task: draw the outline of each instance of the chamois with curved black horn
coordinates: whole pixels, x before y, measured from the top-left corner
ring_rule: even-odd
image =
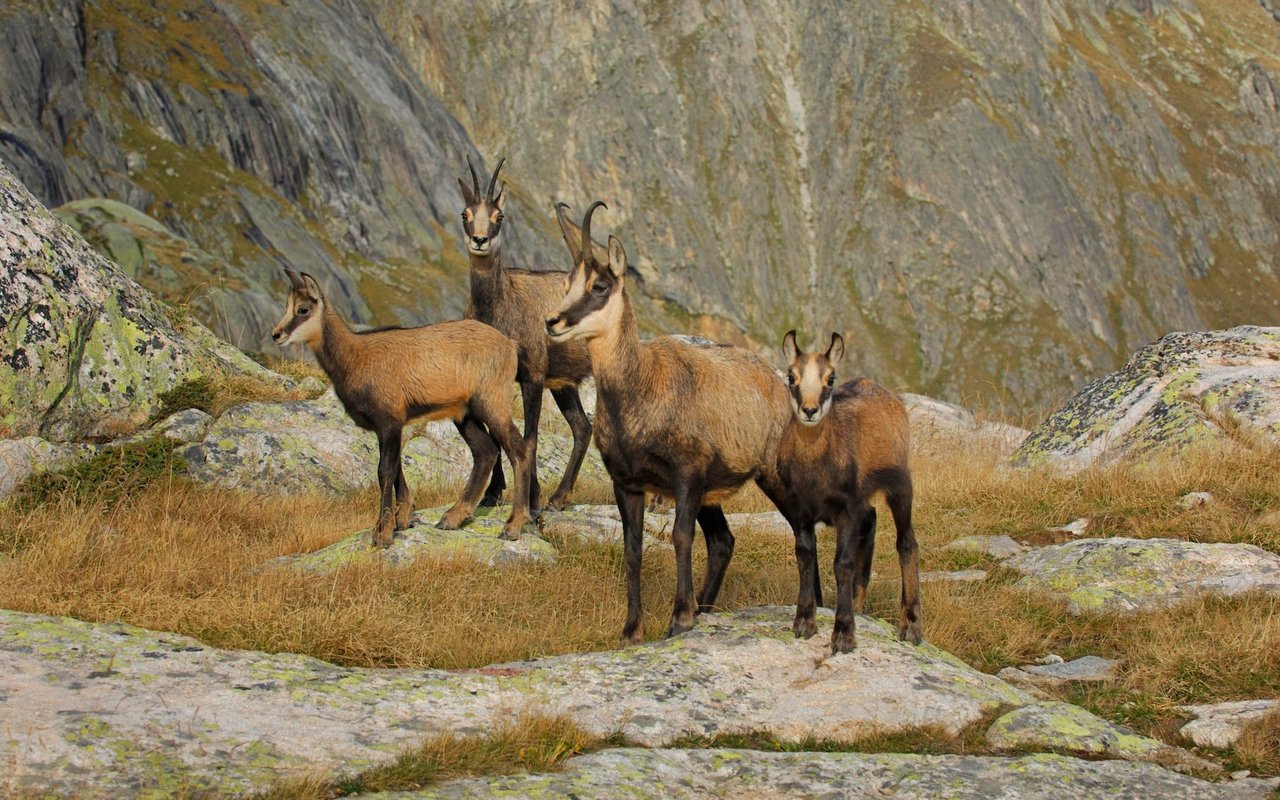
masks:
[[[610,235],[605,263],[599,261],[591,244],[591,217],[604,204],[598,201],[589,206],[580,229],[568,222],[564,203],[556,206],[562,234],[575,262],[561,304],[546,320],[546,329],[554,342],[586,340],[597,389],[595,440],[612,483],[623,526],[629,612],[621,635],[625,643],[643,640],[640,578],[646,490],[675,499],[675,520],[672,534],[677,566],[677,585],[668,635],[681,633],[693,627],[695,613],[713,607],[735,544],[720,503],[749,480],[771,482],[778,443],[790,415],[786,388],[768,363],[750,351],[730,346],[696,346],[668,337],[640,341],[635,316],[625,289],[627,258],[620,240]],[[702,528],[708,552],[706,574],[695,606],[692,582],[691,551],[695,520]]]
[[[378,481],[380,492],[380,513],[373,535],[373,546],[386,547],[392,543],[394,532],[410,525],[413,507],[401,460],[403,428],[411,422],[447,418],[453,420],[474,456],[472,471],[461,498],[440,518],[437,528],[457,529],[471,517],[501,447],[512,462],[517,490],[501,538],[517,539],[524,524],[531,521],[527,491],[528,455],[511,415],[510,386],[517,370],[516,344],[493,328],[474,320],[449,321],[415,328],[387,328],[358,333],[353,331],[326,299],[318,282],[311,275],[285,270],[291,285],[283,317],[271,335],[278,344],[307,344],[332,382],[336,394],[356,426],[376,432],[379,448]]]
[[[465,316],[495,327],[518,344],[519,364],[516,380],[520,387],[524,412],[524,436],[530,459],[530,500],[536,510],[541,496],[537,473],[537,440],[544,388],[548,389],[572,431],[573,447],[562,479],[546,505],[557,511],[566,506],[591,439],[592,427],[579,398],[578,385],[592,373],[585,343],[579,341],[549,342],[544,325],[545,317],[558,305],[563,295],[564,273],[556,271],[528,271],[509,266],[503,252],[504,210],[507,195],[505,182],[499,186],[498,175],[506,159],[498,163],[483,194],[474,168],[468,158],[471,185],[458,181],[465,204],[462,218],[470,269],[471,298]],[[506,486],[500,462],[496,465],[483,503],[496,503]]]
[[[835,332],[825,353],[806,353],[797,346],[795,330],[786,333],[783,343],[793,415],[783,434],[778,451],[779,508],[794,528],[800,587],[793,629],[797,637],[808,638],[816,633],[815,606],[822,601],[817,575],[815,523],[823,522],[837,529],[835,572],[837,587],[836,618],[831,640],[832,652],[845,653],[856,647],[854,614],[863,612],[875,541],[876,513],[871,501],[882,492],[894,519],[901,576],[899,638],[918,644],[922,636],[922,615],[919,597],[918,548],[912,524],[913,485],[908,461],[909,439],[908,415],[900,398],[875,381],[861,377],[836,386],[836,369],[845,354],[844,339]]]

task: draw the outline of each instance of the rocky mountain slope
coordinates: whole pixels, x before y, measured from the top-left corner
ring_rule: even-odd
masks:
[[[1280,89],[1280,27],[1273,6],[1253,0],[1165,0],[925,3],[914,0],[834,11],[774,3],[641,4],[596,0],[577,5],[346,0],[299,4],[172,0],[156,4],[42,0],[0,7],[0,153],[48,204],[104,195],[144,211],[208,258],[171,258],[159,272],[213,288],[195,295],[196,309],[242,346],[261,347],[281,264],[327,275],[360,319],[411,321],[458,313],[466,281],[456,225],[456,177],[466,152],[508,156],[515,252],[527,263],[564,266],[549,210],[556,198],[580,208],[598,196],[611,204],[601,229],[619,232],[632,252],[649,328],[703,333],[771,348],[788,327],[846,330],[861,368],[899,386],[939,396],[1034,407],[1121,363],[1130,351],[1170,330],[1280,322]]]

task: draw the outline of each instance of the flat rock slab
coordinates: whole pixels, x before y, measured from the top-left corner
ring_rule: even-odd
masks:
[[[1031,686],[1042,688],[1056,688],[1072,682],[1102,682],[1114,680],[1116,671],[1121,662],[1096,656],[1086,656],[1073,661],[1005,668],[998,673],[998,677],[1013,684],[1026,687]]]
[[[1139,734],[1065,702],[1047,701],[1014,709],[994,721],[986,733],[986,743],[999,750],[1052,750],[1086,754],[1215,772],[1221,772],[1221,767],[1197,757],[1187,751]]]
[[[956,539],[945,545],[943,549],[971,552],[1001,560],[1026,552],[1028,548],[1006,535],[971,535]]]
[[[1015,464],[1047,464],[1070,471],[1162,450],[1171,451],[1193,443],[1230,441],[1244,433],[1272,442],[1280,438],[1280,327],[1239,326],[1228,330],[1172,333],[1136,352],[1124,367],[1088,384],[1070,401],[1031,432],[1012,457]]]
[[[502,506],[478,508],[474,519],[459,530],[439,530],[434,526],[448,506],[415,512],[411,527],[396,532],[391,546],[384,549],[372,548],[371,529],[351,535],[315,552],[273,559],[270,564],[276,566],[293,566],[311,571],[324,572],[366,559],[379,559],[388,564],[402,564],[419,557],[436,558],[470,558],[490,565],[528,561],[555,561],[557,551],[551,544],[532,532],[523,533],[517,542],[499,538],[511,508]]]
[[[1197,717],[1181,728],[1181,734],[1199,746],[1225,748],[1233,746],[1241,736],[1246,725],[1280,710],[1280,700],[1257,700],[1237,701],[1203,705],[1180,706],[1177,710]]]
[[[919,573],[919,582],[924,583],[938,582],[961,583],[970,583],[984,581],[988,575],[986,571],[977,569],[969,570],[947,571],[928,571]]]
[[[420,791],[375,795],[382,800],[444,800],[452,798],[565,798],[623,800],[691,800],[705,798],[847,799],[892,797],[896,800],[971,800],[1052,798],[1056,800],[1151,800],[1155,798],[1196,798],[1200,800],[1264,800],[1275,782],[1252,779],[1218,784],[1172,772],[1151,764],[1116,761],[1090,761],[1055,755],[1030,755],[1017,758],[846,753],[779,753],[725,749],[689,750],[618,749],[571,759],[563,772],[479,778],[447,782]]]
[[[1068,599],[1072,613],[1133,611],[1164,607],[1205,594],[1231,596],[1254,591],[1280,592],[1280,556],[1249,544],[1202,544],[1169,539],[1136,539],[1119,537],[1104,539],[1086,539],[1036,549],[1004,561],[1005,565],[1024,574],[1018,585],[1033,588]]]
[[[832,658],[827,651],[832,614],[819,610],[820,635],[804,642],[791,637],[791,608],[770,607],[700,617],[697,629],[683,636],[617,651],[571,655],[465,671],[347,669],[299,655],[216,650],[190,638],[118,625],[0,611],[0,695],[4,705],[5,735],[0,738],[0,763],[8,764],[13,788],[83,796],[135,795],[154,790],[244,792],[288,776],[364,768],[434,732],[479,733],[497,720],[529,709],[566,716],[599,735],[619,731],[644,745],[660,745],[680,736],[766,730],[784,738],[852,738],[869,732],[934,725],[958,732],[996,707],[1027,704],[1031,697],[927,644],[917,647],[898,642],[891,625],[859,616],[857,651]]]
[[[38,472],[60,469],[90,458],[99,448],[93,444],[67,444],[51,442],[36,436],[30,436],[17,439],[0,439],[0,500],[9,497],[18,486],[29,476]]]

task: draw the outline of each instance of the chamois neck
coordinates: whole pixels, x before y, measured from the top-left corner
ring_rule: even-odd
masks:
[[[607,385],[636,386],[644,371],[646,365],[634,313],[629,298],[624,292],[621,299],[622,307],[618,324],[611,326],[603,333],[588,340],[588,348],[597,385]]]
[[[477,318],[483,320],[493,318],[493,310],[504,295],[506,278],[500,247],[495,249],[485,256],[469,255],[472,304]]]
[[[322,368],[335,386],[343,383],[347,372],[346,368],[352,361],[352,351],[358,347],[357,336],[342,317],[332,307],[330,303],[325,302],[323,306],[321,335],[318,340],[310,343],[313,352]]]
[[[831,410],[815,425],[804,425],[793,415],[790,423],[793,429],[796,440],[804,448],[813,450],[824,449],[828,438],[828,434],[831,427]]]

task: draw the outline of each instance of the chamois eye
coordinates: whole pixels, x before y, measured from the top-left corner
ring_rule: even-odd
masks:
[[[591,290],[594,295],[599,296],[603,296],[607,294],[609,290],[609,286],[604,281],[599,281],[594,283]]]
[[[835,385],[835,381],[836,379],[834,373],[828,376],[827,382],[827,386],[832,387]]]
[[[794,374],[790,373],[787,375],[789,385],[795,386],[796,382],[796,379]]]
[[[308,315],[310,311],[309,307],[304,306],[297,309],[297,314],[300,316],[304,316]]]

